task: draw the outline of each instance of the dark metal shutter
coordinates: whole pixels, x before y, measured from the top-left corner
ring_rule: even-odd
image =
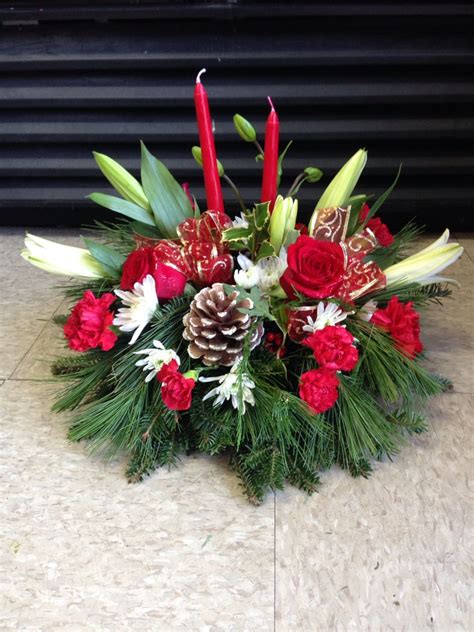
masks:
[[[287,160],[282,192],[304,166],[317,166],[325,170],[325,184],[344,160],[362,145],[369,149],[369,160],[360,188],[380,194],[391,182],[401,161],[404,165],[401,181],[384,209],[393,228],[415,214],[430,227],[467,228],[473,209],[473,97],[472,2],[392,2],[384,1],[280,2],[232,0],[225,2],[153,2],[135,0],[108,2],[1,2],[0,58],[1,80],[0,107],[0,215],[2,224],[79,224],[110,215],[84,199],[89,192],[108,189],[91,156],[92,148],[110,155],[137,173],[140,139],[144,140],[181,181],[188,181],[199,199],[203,199],[202,179],[189,151],[197,141],[192,95],[195,73],[204,66],[209,70],[205,78],[216,126],[218,156],[249,201],[258,197],[261,168],[254,163],[254,149],[236,137],[231,116],[237,111],[251,120],[262,134],[267,111],[266,94],[274,98],[282,123],[282,141],[295,140]],[[301,206],[310,213],[322,185],[309,185],[300,190]],[[224,190],[229,209],[237,209],[231,191]]]

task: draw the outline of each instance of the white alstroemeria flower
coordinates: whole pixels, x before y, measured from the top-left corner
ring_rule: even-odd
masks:
[[[141,283],[135,283],[132,291],[115,290],[115,294],[120,298],[126,307],[119,309],[116,316],[113,321],[114,325],[118,326],[121,331],[128,332],[135,331],[129,343],[134,344],[153,316],[158,304],[158,300],[156,292],[155,281],[151,275],[147,275]]]
[[[257,267],[259,276],[258,285],[261,290],[265,292],[273,288],[278,285],[280,277],[283,275],[287,267],[287,254],[286,249],[282,247],[278,256],[270,256],[262,259],[257,263]]]
[[[153,344],[154,348],[144,349],[133,353],[138,354],[142,354],[146,356],[135,363],[137,367],[143,366],[143,371],[149,371],[149,372],[145,379],[145,382],[150,382],[157,374],[163,366],[165,364],[169,364],[173,359],[180,365],[180,359],[177,353],[171,349],[166,349],[160,341],[154,339]]]
[[[377,303],[375,300],[371,299],[364,304],[359,310],[356,315],[356,319],[362,320],[368,322],[371,320],[373,315],[377,308]]]
[[[246,218],[244,216],[241,212],[240,216],[236,216],[232,222],[234,228],[248,228],[248,222]]]
[[[259,278],[259,272],[257,268],[249,258],[242,254],[239,254],[237,258],[238,263],[241,269],[234,272],[234,277],[235,283],[245,289],[249,289],[258,284]]]
[[[27,233],[24,241],[26,249],[21,252],[21,256],[31,264],[41,269],[51,273],[75,277],[94,278],[102,278],[105,274],[104,269],[92,256],[88,250],[76,247],[68,246]]]
[[[235,283],[245,289],[249,289],[254,286],[257,286],[264,292],[268,291],[278,285],[279,280],[287,267],[287,255],[286,251],[283,247],[280,252],[279,256],[275,255],[263,258],[255,264],[247,257],[242,254],[238,255],[237,260],[241,268],[234,273],[234,277]]]
[[[255,405],[255,399],[252,391],[255,387],[255,383],[246,372],[239,373],[239,369],[240,361],[234,364],[229,373],[220,376],[206,377],[200,377],[198,381],[205,382],[219,381],[219,385],[211,390],[203,397],[203,401],[215,396],[213,407],[221,406],[224,402],[230,400],[234,408],[240,410],[242,414],[245,414],[246,408],[246,404]]]
[[[333,326],[345,320],[348,316],[348,312],[344,312],[337,304],[329,302],[325,304],[322,300],[317,307],[317,312],[315,320],[310,316],[307,317],[307,324],[302,327],[303,330],[311,333],[323,329],[327,326]]]

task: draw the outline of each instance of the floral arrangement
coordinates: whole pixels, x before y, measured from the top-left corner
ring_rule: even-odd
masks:
[[[369,475],[372,460],[394,455],[410,434],[426,430],[423,409],[426,399],[450,387],[446,379],[429,373],[419,361],[422,356],[419,309],[450,295],[449,280],[439,274],[463,253],[458,243],[448,243],[449,232],[418,252],[407,255],[420,231],[411,223],[394,235],[377,214],[399,178],[377,199],[354,191],[367,159],[366,150],[357,151],[324,189],[307,224],[298,215],[297,192],[304,182],[317,183],[324,174],[313,166],[299,174],[284,197],[281,193],[285,150],[279,154],[279,121],[273,104],[266,124],[264,149],[258,142],[254,127],[237,113],[233,122],[242,140],[256,146],[263,168],[261,201],[248,205],[217,159],[208,99],[198,74],[195,97],[200,143],[192,152],[204,173],[207,207],[202,213],[187,184],[179,184],[165,166],[142,143],[141,183],[109,156],[94,154],[99,167],[120,197],[93,192],[92,201],[123,216],[113,221],[95,223],[96,239],[84,238],[86,249],[69,247],[27,234],[23,256],[37,267],[74,278],[64,290],[76,302],[70,313],[55,319],[62,327],[67,345],[74,352],[55,359],[51,370],[64,387],[54,405],[54,411],[75,411],[68,437],[109,453],[119,450],[129,453],[128,480],[137,482],[156,467],[175,463],[182,453],[227,454],[251,501],[260,502],[268,489],[281,489],[286,479],[311,494],[319,483],[318,473],[336,463],[354,475]],[[234,192],[242,212],[233,219],[225,212],[221,185],[224,180]]]

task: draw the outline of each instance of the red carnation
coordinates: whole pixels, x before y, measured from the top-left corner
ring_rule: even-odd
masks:
[[[115,314],[108,309],[115,300],[115,295],[106,292],[101,298],[96,298],[91,290],[87,290],[80,301],[74,307],[64,327],[64,334],[68,340],[68,344],[71,349],[82,352],[99,347],[104,351],[110,350],[115,344],[117,336],[110,328]]]
[[[372,317],[371,322],[381,328],[390,333],[391,337],[396,341],[397,345],[404,354],[412,359],[423,350],[423,346],[420,340],[420,333],[419,314],[413,307],[413,302],[404,303],[400,302],[397,296],[393,296],[385,308],[376,310]]]
[[[148,274],[152,275],[155,281],[156,290],[158,298],[164,300],[179,296],[183,293],[186,282],[186,275],[179,270],[171,266],[161,262],[156,251],[153,247],[142,247],[132,252],[127,258],[123,267],[120,287],[124,290],[129,290],[133,288],[135,283],[141,283]]]
[[[394,238],[386,224],[383,223],[379,217],[373,217],[368,221],[367,226],[374,234],[381,247],[388,247],[394,242]],[[364,223],[370,211],[370,207],[364,203],[359,214],[359,220]]]
[[[324,368],[318,368],[303,373],[300,378],[299,393],[300,398],[304,400],[314,413],[318,414],[324,412],[332,407],[338,399],[338,392],[339,380],[334,372]]]
[[[302,344],[311,348],[317,361],[320,366],[333,371],[351,371],[357,363],[358,359],[358,351],[354,345],[354,337],[345,327],[337,326],[327,326],[322,329],[318,330],[305,339]]]
[[[163,401],[167,407],[173,410],[187,410],[191,407],[192,393],[196,382],[194,378],[187,377],[178,371],[178,363],[173,359],[170,363],[163,365],[157,375],[157,379],[162,382],[161,387],[161,393]]]
[[[289,246],[287,260],[288,266],[280,281],[281,285],[289,297],[294,299],[298,293],[311,298],[324,298],[335,295],[340,288],[343,281],[345,269],[345,257],[341,244],[318,240],[306,235],[300,235],[294,244]]]

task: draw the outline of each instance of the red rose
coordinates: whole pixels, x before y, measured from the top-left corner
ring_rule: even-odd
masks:
[[[315,414],[319,414],[331,408],[338,398],[338,392],[339,380],[334,372],[324,368],[318,368],[303,373],[300,378],[299,393],[300,398],[304,400]]]
[[[192,394],[195,384],[195,380],[192,378],[186,378],[182,373],[176,372],[172,374],[162,383],[161,390],[162,399],[166,406],[172,410],[187,410],[190,408],[192,399]]]
[[[394,239],[386,224],[383,223],[379,217],[373,217],[368,221],[367,226],[374,234],[381,247],[388,247],[393,243]],[[370,207],[364,203],[359,214],[359,219],[362,223],[366,220],[367,216],[370,211]]]
[[[311,348],[317,361],[320,366],[333,371],[351,371],[357,363],[358,359],[358,351],[354,345],[354,338],[350,332],[344,327],[340,326],[327,326],[322,329],[318,330],[305,339],[302,344]]]
[[[340,244],[325,241],[321,241],[305,235],[300,235],[294,244],[289,246],[287,260],[288,266],[280,280],[281,285],[289,297],[295,299],[297,292],[311,298],[324,298],[336,294],[342,284],[345,268],[345,258],[343,250]]]
[[[397,296],[393,296],[385,308],[376,310],[371,319],[372,323],[390,333],[391,337],[395,340],[400,350],[408,357],[412,359],[423,350],[423,346],[420,340],[420,332],[419,315],[413,307],[413,302],[404,303],[400,302]]]
[[[80,301],[74,307],[64,327],[64,335],[69,340],[68,344],[71,349],[82,352],[99,347],[104,351],[110,350],[115,344],[117,336],[110,328],[115,314],[107,309],[115,300],[115,295],[108,293],[97,299],[91,291],[87,290]]]
[[[123,267],[120,287],[124,290],[129,290],[133,288],[135,283],[141,283],[148,274],[152,275],[155,281],[156,290],[158,298],[164,300],[179,296],[183,293],[186,282],[186,275],[172,266],[162,263],[153,247],[142,247],[132,252],[127,258]]]

